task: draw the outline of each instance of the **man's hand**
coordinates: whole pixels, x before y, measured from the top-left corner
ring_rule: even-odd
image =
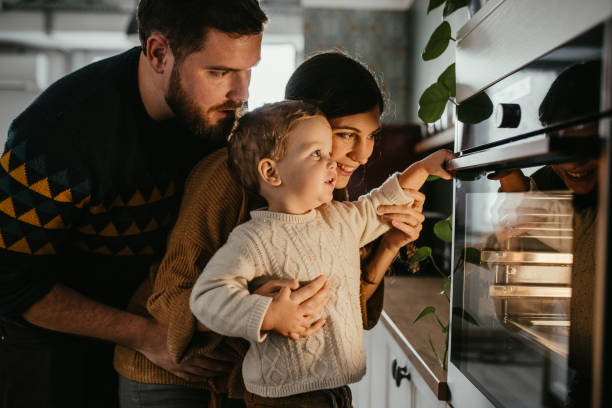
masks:
[[[292,292],[290,287],[294,287],[299,283],[290,281],[290,285],[281,285],[282,287],[274,297],[264,318],[262,325],[262,330],[274,330],[283,335],[294,339],[310,336],[321,328],[326,320],[321,318],[313,322],[317,316],[321,313],[329,298],[329,283],[324,275],[320,275],[319,277],[307,285]]]
[[[221,350],[214,350],[205,356],[200,356],[194,357],[185,362],[179,364],[174,362],[170,357],[167,350],[167,338],[166,333],[155,321],[150,320],[146,327],[142,337],[142,343],[136,349],[154,364],[187,381],[192,382],[200,382],[204,381],[208,378],[218,376],[229,372],[233,365],[232,359],[227,356],[232,354],[225,353]]]

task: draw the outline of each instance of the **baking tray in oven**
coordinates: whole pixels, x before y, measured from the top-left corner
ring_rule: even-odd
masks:
[[[489,251],[485,250],[481,252],[481,263],[493,263],[508,264],[512,263],[527,264],[538,264],[561,265],[571,265],[573,262],[573,253],[542,252],[514,251]]]
[[[489,296],[493,298],[571,298],[572,290],[570,287],[554,286],[519,285],[518,285],[491,285],[489,288]]]

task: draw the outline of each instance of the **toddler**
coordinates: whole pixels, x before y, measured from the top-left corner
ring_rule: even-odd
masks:
[[[331,160],[332,134],[329,122],[315,106],[299,101],[286,101],[266,105],[243,116],[232,131],[229,143],[229,164],[246,188],[259,193],[267,202],[267,208],[251,212],[251,220],[235,228],[224,245],[211,259],[193,287],[190,303],[192,312],[205,326],[220,334],[248,339],[250,346],[243,363],[243,373],[246,389],[256,397],[283,398],[298,394],[348,390],[347,384],[359,381],[365,373],[366,360],[364,352],[359,294],[360,286],[360,267],[359,248],[374,240],[390,228],[377,214],[378,205],[411,204],[403,189],[419,189],[430,174],[451,178],[441,165],[453,155],[447,151],[439,151],[414,164],[402,173],[394,174],[381,186],[353,203],[332,201],[336,175],[336,163]],[[249,289],[272,279],[296,279],[303,283],[312,280],[326,274],[330,287],[330,298],[321,317],[300,316],[297,303],[291,299],[291,291],[286,287],[273,298],[252,294]],[[299,337],[294,333],[307,333]]]

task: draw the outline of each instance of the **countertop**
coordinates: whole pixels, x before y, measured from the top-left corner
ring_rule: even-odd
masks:
[[[385,278],[385,287],[384,312],[381,318],[381,323],[387,327],[416,369],[430,387],[433,393],[442,401],[448,400],[449,394],[446,379],[446,372],[437,361],[429,343],[429,335],[439,356],[443,359],[445,335],[433,315],[428,315],[413,324],[414,320],[425,307],[432,306],[436,308],[437,314],[443,324],[448,324],[450,306],[445,296],[440,294],[445,282],[445,278],[413,275],[411,276],[389,276]]]

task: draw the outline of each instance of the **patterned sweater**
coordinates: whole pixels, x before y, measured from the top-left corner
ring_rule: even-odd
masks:
[[[217,148],[187,132],[173,120],[154,122],[146,113],[137,87],[137,70],[140,51],[139,46],[124,53],[89,65],[61,79],[46,90],[11,124],[4,153],[0,159],[0,318],[27,325],[20,315],[43,296],[57,283],[62,283],[98,301],[120,308],[124,307],[137,286],[145,277],[152,262],[164,253],[168,232],[176,216],[186,176],[197,160]]]
[[[341,386],[358,381],[365,373],[365,361],[360,304],[360,264],[359,249],[388,230],[389,225],[381,221],[375,210],[379,205],[394,204],[408,204],[412,201],[404,195],[395,175],[382,186],[355,202],[341,202],[333,201],[303,215],[296,215],[262,210],[251,212],[251,220],[234,229],[225,245],[215,253],[193,287],[190,302],[191,310],[197,318],[214,331],[228,336],[241,337],[249,340],[250,346],[243,363],[242,371],[247,391],[266,397],[278,397]],[[272,299],[250,293],[249,284],[258,286],[272,279],[298,279],[302,282],[310,281],[320,274],[328,274],[331,287],[331,298],[323,313],[326,323],[321,330],[309,337],[295,340],[273,333],[261,335],[261,324]]]

